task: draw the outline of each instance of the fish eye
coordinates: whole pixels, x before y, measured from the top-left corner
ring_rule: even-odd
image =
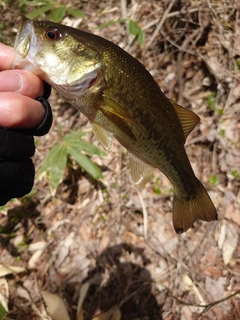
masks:
[[[47,29],[45,33],[46,38],[49,40],[56,40],[62,37],[62,35],[60,31],[55,27],[51,27]]]

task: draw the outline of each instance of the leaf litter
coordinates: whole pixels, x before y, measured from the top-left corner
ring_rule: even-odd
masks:
[[[169,182],[159,171],[155,171],[153,178],[142,192],[145,207],[147,211],[148,237],[144,238],[143,218],[141,201],[129,178],[128,159],[122,147],[114,141],[111,152],[106,158],[92,157],[93,161],[101,168],[103,176],[101,181],[95,180],[73,163],[66,171],[54,197],[50,193],[46,178],[36,180],[34,195],[10,202],[4,209],[4,214],[0,216],[1,236],[0,264],[9,270],[14,267],[24,272],[2,275],[1,300],[10,319],[56,319],[46,309],[51,298],[44,302],[41,294],[42,290],[56,296],[59,304],[63,305],[70,319],[119,319],[230,319],[240,318],[240,165],[240,34],[239,5],[237,0],[197,1],[104,1],[90,1],[83,1],[75,7],[85,13],[86,19],[65,18],[63,22],[98,34],[118,44],[143,63],[153,76],[166,95],[197,113],[201,118],[201,123],[192,133],[186,142],[186,149],[196,174],[206,186],[218,210],[219,221],[211,223],[199,222],[185,234],[177,236],[172,228],[171,206],[172,188]],[[37,151],[33,159],[37,170],[49,152],[67,134],[80,129],[87,132],[84,139],[98,146],[84,117],[54,94],[50,99],[54,115],[53,127],[48,135],[37,139]],[[18,15],[18,9],[10,9],[1,3],[0,16],[8,27],[7,34],[13,36],[17,23],[11,16]],[[145,41],[141,46],[128,31],[128,23],[131,19],[144,31]],[[109,23],[123,18],[119,23]]]

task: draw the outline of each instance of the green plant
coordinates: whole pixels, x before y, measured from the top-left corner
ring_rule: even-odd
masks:
[[[18,244],[17,248],[18,254],[19,254],[24,251],[28,248],[28,245],[25,238],[21,243]]]
[[[130,34],[134,35],[136,38],[139,44],[142,45],[144,44],[144,33],[140,26],[137,23],[137,22],[130,19],[129,21],[129,25],[128,26]]]
[[[162,192],[160,188],[159,187],[160,182],[160,178],[156,178],[154,179],[153,190],[155,194],[159,194],[159,196]]]
[[[216,107],[216,93],[212,93],[207,96],[208,106],[212,111],[215,111]]]
[[[34,1],[26,0],[21,0],[19,4],[20,7],[24,15],[25,13],[26,17],[32,20],[33,19],[38,18],[45,14],[47,18],[55,22],[61,22],[64,17],[68,14],[76,18],[84,18],[85,16],[83,12],[81,10],[70,7],[63,4],[58,3],[57,1],[51,0]],[[26,13],[26,8],[29,7],[34,7],[34,8],[31,12],[27,14]]]
[[[225,137],[225,129],[221,129],[219,132],[219,134],[221,137]]]
[[[21,0],[19,3],[22,12],[28,19],[32,20],[37,18],[41,18],[44,13],[48,19],[58,23],[61,22],[66,15],[70,15],[76,18],[85,18],[85,14],[81,10],[73,8],[64,4],[59,3],[55,0],[43,0],[39,2],[37,1],[25,0]],[[144,33],[142,29],[137,22],[131,19],[120,18],[120,19],[114,21],[110,21],[106,23],[99,25],[98,28],[105,28],[113,24],[119,23],[123,23],[128,22],[128,29],[129,33],[133,35],[141,46],[144,44]],[[26,13],[26,7],[33,7],[33,9],[30,13]]]
[[[7,312],[3,306],[4,305],[0,304],[0,320],[5,320],[6,318]]]
[[[12,238],[16,236],[16,233],[15,233],[6,226],[4,226],[0,225],[0,234],[4,235],[5,238]]]
[[[136,21],[129,19],[128,19],[123,18],[119,19],[107,22],[98,26],[99,29],[105,28],[111,25],[119,23],[123,23],[128,22],[128,29],[129,33],[136,37],[136,38],[138,42],[141,46],[144,44],[144,33],[142,29],[138,24]]]
[[[1,212],[5,212],[6,206],[4,205],[2,206],[0,206],[0,212],[3,211]]]
[[[236,170],[232,170],[231,173],[231,174],[235,179],[239,179],[240,177],[240,172],[239,171],[235,169]]]
[[[217,108],[217,104],[216,99],[217,96],[215,92],[213,92],[207,96],[208,106],[212,111],[216,111],[220,117],[221,116],[224,114],[224,109],[220,108]]]
[[[208,183],[214,186],[218,185],[219,184],[219,180],[218,180],[217,176],[216,176],[213,174],[211,174],[208,180]]]
[[[90,159],[87,155],[106,156],[106,153],[101,150],[97,147],[81,139],[86,133],[80,130],[69,134],[64,137],[60,143],[55,145],[49,152],[45,158],[41,167],[37,175],[39,177],[46,174],[48,178],[51,194],[54,195],[58,186],[63,179],[66,166],[69,158],[73,159],[83,169],[88,173],[95,179],[102,179],[102,173],[99,167],[94,163]]]
[[[235,62],[234,66],[236,67],[233,69],[238,70],[240,69],[240,59],[238,58]]]

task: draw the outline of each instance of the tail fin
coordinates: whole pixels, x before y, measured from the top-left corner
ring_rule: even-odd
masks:
[[[191,228],[194,222],[198,220],[209,221],[217,220],[218,219],[216,210],[206,190],[198,180],[197,192],[196,197],[190,200],[188,200],[174,196],[173,207],[173,223],[175,231],[179,234],[184,232]]]

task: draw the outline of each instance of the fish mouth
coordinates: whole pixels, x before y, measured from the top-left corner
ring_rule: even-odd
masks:
[[[30,71],[36,74],[42,73],[41,71],[34,63],[34,57],[37,51],[39,46],[38,42],[39,42],[34,32],[33,22],[27,18],[23,18],[21,22],[20,27],[15,40],[14,49],[14,54],[15,56],[12,63],[12,68],[14,69],[18,68]]]
[[[19,52],[22,56],[22,57],[26,57],[23,55],[26,55],[29,49],[29,41],[32,28],[32,23],[29,19],[25,18],[23,18],[20,25],[19,30],[16,37],[15,42],[14,48],[17,50],[18,49],[20,49]],[[26,45],[27,46],[23,49],[27,50],[25,51],[20,50],[24,48],[19,48],[19,45],[24,41]]]
[[[26,18],[21,21],[20,29],[16,36],[14,48],[14,58],[12,64],[12,68],[17,69],[23,69],[31,72],[37,75],[43,80],[47,82],[61,93],[65,97],[80,96],[89,88],[98,84],[102,76],[101,68],[103,67],[99,56],[92,60],[89,58],[79,61],[79,56],[82,60],[82,55],[78,56],[75,52],[71,52],[71,49],[66,44],[63,58],[60,54],[56,54],[62,50],[56,50],[54,43],[51,47],[51,41],[46,40],[46,36],[45,32],[47,22],[41,21],[32,21]],[[71,37],[72,36],[66,33],[66,38]],[[76,65],[80,68],[76,72]],[[60,47],[63,45],[61,40]]]

